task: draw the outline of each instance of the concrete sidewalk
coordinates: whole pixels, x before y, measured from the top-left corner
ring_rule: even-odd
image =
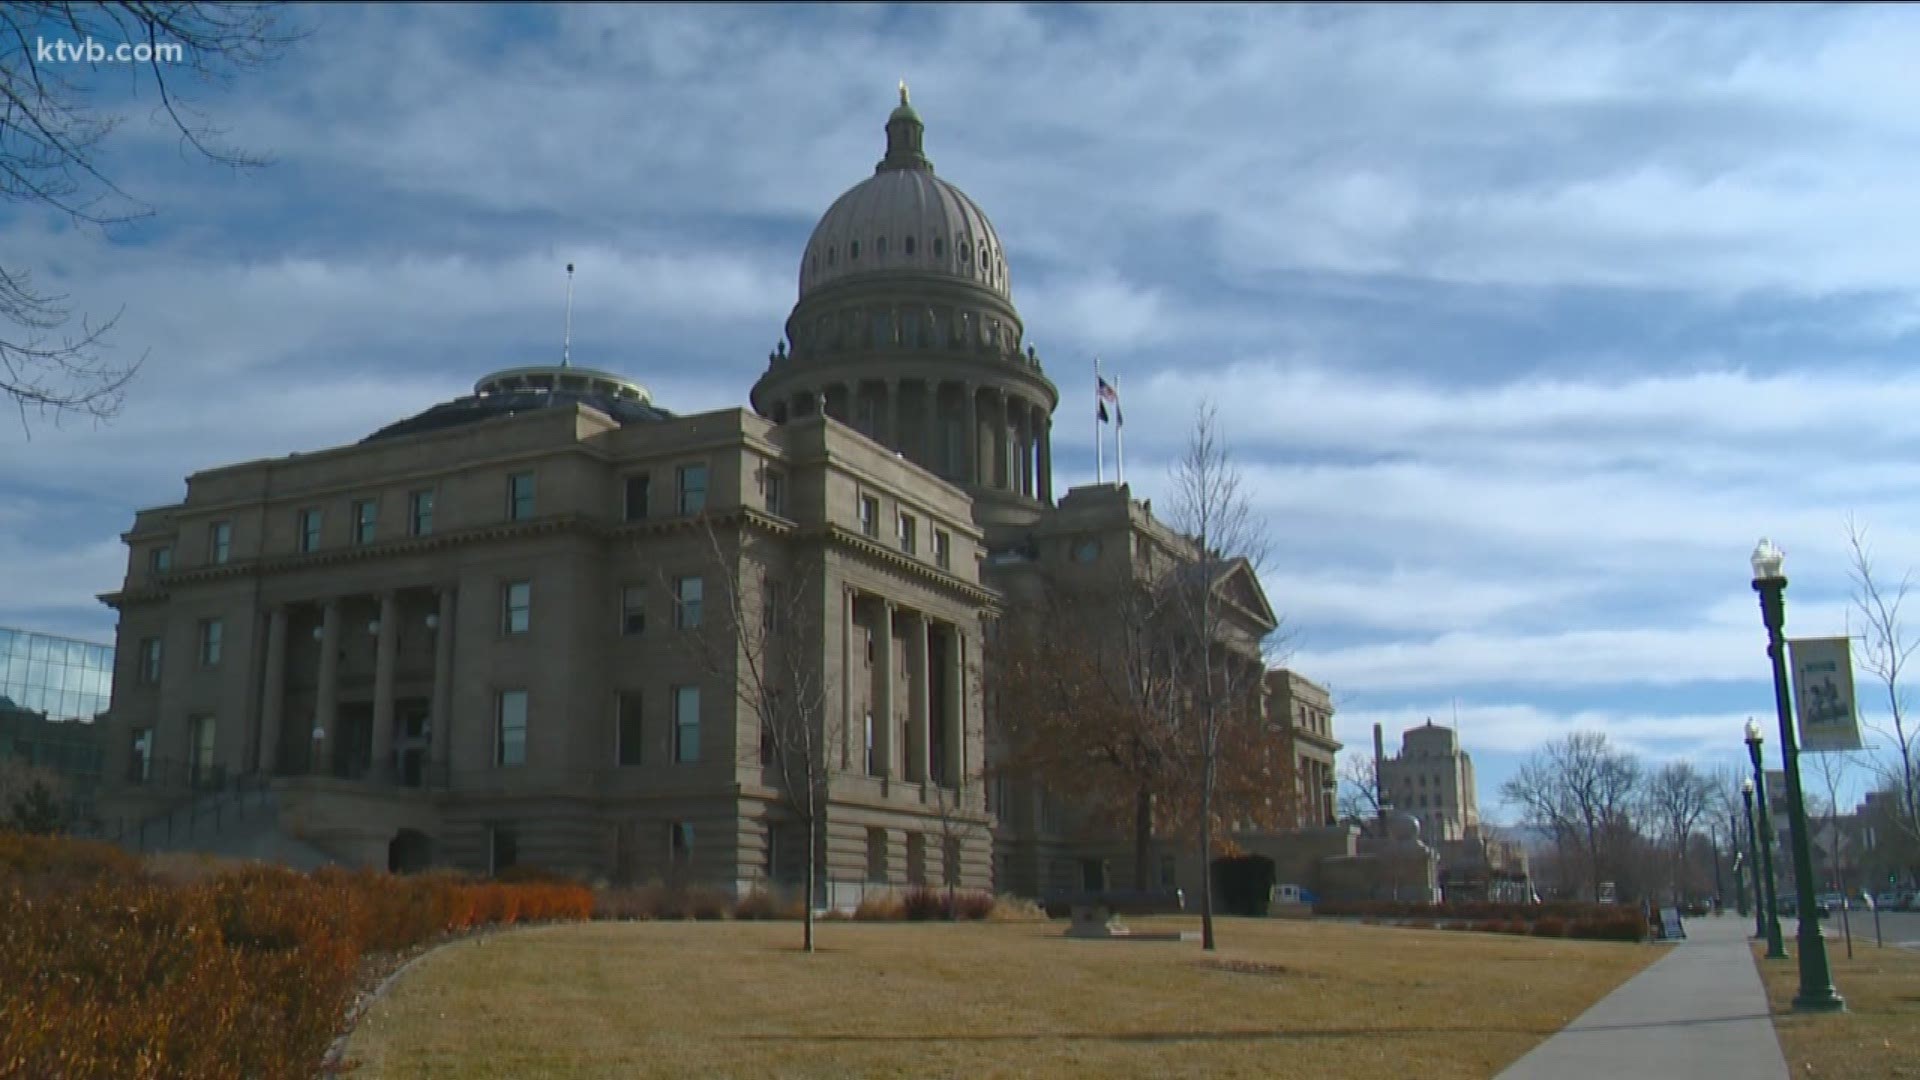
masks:
[[[1604,998],[1568,1026],[1497,1076],[1496,1080],[1596,1080],[1626,1077],[1636,1080],[1788,1080],[1788,1071],[1774,1030],[1767,1001],[1747,940],[1752,921],[1725,916],[1687,920],[1687,939],[1666,947],[1672,951]]]

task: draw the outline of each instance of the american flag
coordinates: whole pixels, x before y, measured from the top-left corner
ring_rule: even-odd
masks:
[[[1124,423],[1117,391],[1102,377],[1097,376],[1096,405],[1097,420],[1104,423],[1108,421],[1107,404],[1113,403],[1113,422],[1118,426]]]

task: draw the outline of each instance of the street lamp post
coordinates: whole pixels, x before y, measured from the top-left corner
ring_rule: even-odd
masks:
[[[1771,855],[1771,844],[1766,842],[1765,825],[1756,825],[1755,804],[1758,791],[1759,820],[1765,822],[1764,787],[1757,788],[1754,780],[1750,778],[1742,780],[1741,789],[1746,811],[1755,888],[1756,939],[1768,942],[1767,959],[1786,959],[1777,916],[1777,901]],[[1758,775],[1760,749],[1758,728],[1750,720],[1747,727],[1748,743]]]
[[[1806,815],[1798,766],[1798,750],[1792,727],[1792,717],[1784,638],[1784,591],[1788,581],[1782,571],[1784,554],[1768,540],[1762,538],[1750,558],[1754,575],[1752,586],[1759,595],[1763,618],[1768,634],[1785,777],[1798,901],[1798,934],[1800,986],[1793,1003],[1796,1011],[1841,1011],[1846,1004],[1833,985],[1824,940],[1818,921]]]

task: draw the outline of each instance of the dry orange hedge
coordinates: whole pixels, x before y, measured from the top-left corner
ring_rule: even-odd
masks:
[[[447,873],[400,879],[370,872],[320,871],[308,876],[280,868],[253,867],[190,885],[172,886],[148,878],[134,858],[106,845],[0,833],[0,1035],[0,1078],[310,1077],[314,1075],[353,998],[359,959],[364,953],[397,951],[448,933],[488,925],[590,917],[594,898],[585,887],[555,883],[516,885],[474,882]]]

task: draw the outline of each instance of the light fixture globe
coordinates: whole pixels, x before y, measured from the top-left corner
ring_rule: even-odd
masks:
[[[1750,558],[1754,581],[1774,581],[1783,577],[1784,552],[1766,538],[1762,538],[1758,543]]]
[[[1743,795],[1747,796],[1751,796],[1755,789],[1754,781],[1750,778],[1743,778],[1740,787]]]
[[[1748,743],[1752,744],[1756,744],[1762,741],[1762,734],[1756,722],[1750,717],[1745,724],[1745,738]]]

